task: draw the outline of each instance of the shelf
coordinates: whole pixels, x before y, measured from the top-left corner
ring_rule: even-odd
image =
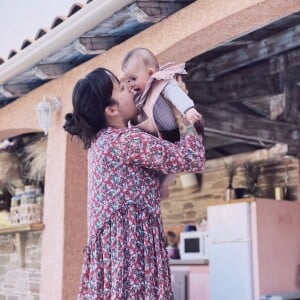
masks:
[[[35,223],[31,224],[27,224],[15,226],[12,226],[0,228],[0,234],[15,234],[15,240],[16,252],[18,253],[19,261],[19,266],[22,268],[26,267],[25,266],[25,237],[24,233],[35,231],[41,231],[44,229],[45,225],[42,223]]]
[[[227,200],[211,200],[208,202],[208,206],[221,205],[225,204],[223,205],[238,203],[243,203],[248,202],[248,203],[257,201],[255,197],[248,197],[246,198],[242,198]]]
[[[14,226],[4,227],[0,228],[0,234],[17,233],[21,233],[33,231],[39,231],[43,230],[45,226],[44,225],[43,223],[35,223],[31,224],[27,224]]]

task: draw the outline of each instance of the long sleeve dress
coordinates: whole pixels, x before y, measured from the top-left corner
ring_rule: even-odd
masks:
[[[110,299],[135,300],[168,300],[172,298],[172,292],[168,259],[163,232],[160,208],[160,196],[159,191],[160,173],[198,172],[203,170],[205,161],[205,154],[201,139],[189,135],[176,144],[154,137],[136,128],[117,129],[109,127],[100,132],[88,152],[88,243],[84,250],[84,259],[78,300],[106,300]]]

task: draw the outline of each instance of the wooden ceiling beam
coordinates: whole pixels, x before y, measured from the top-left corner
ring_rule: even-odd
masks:
[[[226,74],[220,78],[228,78],[231,76],[237,76],[236,74],[238,71],[238,76],[248,76],[253,77],[251,76],[264,75],[269,75],[284,72],[284,55],[278,55],[273,57],[268,60],[261,61],[250,65],[244,68],[240,69],[232,74]],[[188,61],[186,70],[187,68],[188,75],[186,76],[187,80],[193,80],[206,82],[210,82],[217,81],[217,77],[216,79],[209,77],[205,68],[205,63],[201,61],[197,64],[192,64]],[[299,61],[300,63],[300,58]]]
[[[204,117],[205,123],[205,134],[209,133],[221,135],[223,137],[229,137],[236,138],[246,141],[257,141],[263,146],[279,143],[284,143],[289,145],[295,149],[298,148],[298,154],[300,149],[300,143],[298,138],[299,134],[299,128],[297,125],[280,122],[271,121],[264,118],[246,114],[234,114],[228,111],[222,110],[217,110],[213,108],[205,106],[197,106],[198,109]]]
[[[215,148],[224,147],[229,147],[235,144],[240,144],[245,143],[245,139],[239,138],[235,138],[222,136],[214,132],[211,128],[207,128],[205,132],[205,149],[207,150],[211,150]],[[261,143],[258,141],[247,140],[247,145],[252,146],[258,147],[262,147]]]
[[[290,51],[287,56],[289,66],[291,67],[295,67],[300,66],[300,49],[295,49],[297,50]]]
[[[209,150],[220,147],[229,146],[239,141],[237,138],[235,141],[235,139],[219,136],[220,135],[211,134],[208,132],[206,132],[205,135],[205,149],[208,150]]]
[[[297,73],[298,69],[293,66],[293,68],[290,64],[288,54],[286,54],[285,57],[284,71],[283,73],[284,91],[286,95],[285,100],[286,101],[285,105],[285,109],[282,115],[281,114],[281,119],[287,122],[292,123],[297,123],[298,121],[299,109],[299,88],[298,88],[296,83],[298,75]]]
[[[279,93],[281,94],[269,95],[243,99],[238,103],[234,103],[234,107],[238,109],[238,104],[240,104],[250,109],[255,115],[264,117],[271,120],[277,120],[284,112],[284,111],[286,104],[286,94],[284,93]]]
[[[0,94],[4,96],[6,98],[14,98],[15,96],[12,92],[8,90],[2,85],[0,87]]]
[[[215,171],[219,169],[224,169],[225,164],[229,165],[232,164],[236,167],[243,166],[245,161],[249,162],[266,164],[272,161],[281,161],[285,157],[288,152],[288,146],[285,144],[277,144],[272,147],[265,149],[258,150],[247,153],[243,153],[221,158],[213,159],[207,161],[205,167],[205,172]]]
[[[20,97],[26,94],[30,91],[38,86],[38,84],[36,83],[27,83],[23,84],[11,84],[3,85],[2,88],[3,86],[2,92],[5,91],[9,93],[13,98],[18,97]]]
[[[186,82],[190,97],[195,100],[196,103],[209,105],[219,103],[227,103],[239,101],[243,99],[272,95],[275,95],[281,93],[281,79],[279,74],[269,75],[264,75],[256,74],[256,76],[241,76],[237,75],[224,78],[212,82],[190,81],[190,80]]]
[[[77,45],[77,50],[86,54],[98,54],[103,52],[109,49],[127,39],[127,36],[104,36],[86,37],[84,36],[79,38],[79,42]]]
[[[140,23],[148,23],[146,22],[155,23],[160,21],[164,18],[167,17],[191,3],[195,0],[168,1],[170,0],[156,1],[140,0],[133,4],[129,7],[129,11],[130,15]]]
[[[40,64],[33,68],[34,71],[36,76],[41,79],[45,80],[49,79],[53,79],[56,78],[65,73],[74,67],[74,64],[70,63],[62,63],[56,64],[52,63],[54,64]]]
[[[296,48],[300,47],[300,25],[296,26],[264,39],[257,42],[254,42],[246,47],[244,47],[221,56],[211,61],[204,66],[209,77],[215,78],[224,74],[230,72],[257,62]]]

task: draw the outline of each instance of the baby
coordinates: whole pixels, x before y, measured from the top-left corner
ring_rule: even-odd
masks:
[[[186,74],[183,64],[176,65],[172,64],[168,64],[160,68],[156,57],[151,51],[145,48],[135,48],[128,53],[123,60],[122,65],[122,70],[124,73],[124,78],[131,92],[135,94],[135,101],[140,113],[136,126],[148,132],[170,141],[174,142],[179,140],[179,132],[176,120],[176,116],[184,114],[200,133],[203,134],[203,127],[202,116],[194,107],[194,103],[187,95],[182,86],[184,84],[181,80],[181,74]]]

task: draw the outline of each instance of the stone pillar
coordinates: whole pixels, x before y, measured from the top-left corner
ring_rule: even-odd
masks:
[[[48,137],[47,160],[45,187],[44,217],[45,229],[43,233],[42,246],[40,299],[47,300],[70,300],[75,299],[78,292],[80,274],[82,263],[82,251],[86,241],[86,183],[87,179],[86,164],[86,153],[83,149],[83,145],[75,140],[71,141],[67,134],[60,128],[56,130],[52,130]]]
[[[300,201],[300,159],[298,159],[297,168],[297,201]]]

